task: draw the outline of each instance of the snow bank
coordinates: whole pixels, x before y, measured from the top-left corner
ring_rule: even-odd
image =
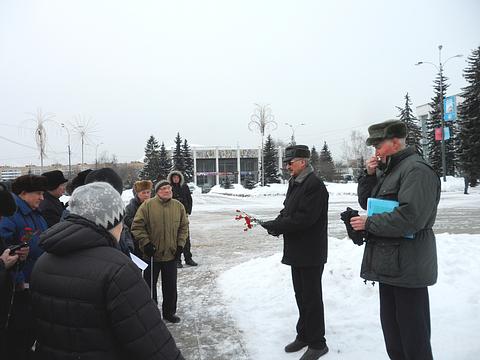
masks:
[[[218,185],[214,185],[208,194],[216,194],[245,197],[285,195],[287,191],[288,183],[283,184],[271,184],[263,187],[259,186],[253,189],[245,189],[242,185],[236,184],[232,184],[232,189],[225,189]],[[357,195],[357,183],[334,183],[324,182],[330,195]],[[447,182],[444,182],[442,177],[442,192],[459,192],[464,190],[464,179],[447,176],[446,178]]]
[[[218,282],[225,301],[243,333],[251,359],[296,359],[298,354],[284,354],[283,347],[295,338],[295,326],[298,314],[291,282],[290,267],[280,264],[281,254],[270,257],[255,259],[235,267],[221,275]],[[348,239],[329,238],[329,260],[325,267],[323,282],[326,323],[326,337],[330,350],[329,359],[355,360],[362,359],[386,359],[379,316],[378,285],[364,284],[359,275],[363,247],[356,246]],[[457,359],[472,360],[477,359],[480,352],[480,344],[477,340],[480,317],[480,288],[477,283],[480,272],[480,235],[461,235],[439,234],[437,239],[439,262],[439,275],[438,284],[429,288],[430,295],[432,326],[432,345],[436,359]]]
[[[464,178],[462,177],[458,178],[451,176],[446,176],[446,182],[443,181],[443,177],[440,178],[441,182],[442,192],[451,192],[464,191]]]

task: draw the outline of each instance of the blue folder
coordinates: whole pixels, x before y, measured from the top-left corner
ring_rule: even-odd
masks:
[[[376,214],[387,213],[393,212],[394,209],[400,205],[398,201],[373,198],[367,198],[367,216],[371,216]],[[405,238],[413,239],[415,235],[406,235]]]

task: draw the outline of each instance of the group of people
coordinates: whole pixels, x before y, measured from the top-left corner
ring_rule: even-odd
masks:
[[[358,180],[358,202],[365,211],[370,198],[395,202],[396,206],[391,212],[381,212],[367,216],[352,216],[348,224],[353,232],[348,232],[356,244],[366,242],[360,275],[366,281],[379,282],[380,317],[387,354],[392,360],[433,360],[430,338],[431,334],[428,287],[437,281],[437,256],[433,227],[440,198],[440,180],[434,170],[411,148],[406,146],[407,128],[402,121],[391,120],[369,126],[367,145],[375,147],[375,155],[366,161],[366,170]],[[299,314],[295,339],[284,347],[287,353],[299,351],[308,347],[299,360],[317,360],[329,351],[325,337],[325,322],[321,280],[327,257],[328,192],[309,164],[310,151],[306,145],[296,145],[286,148],[284,162],[291,175],[283,208],[275,220],[259,222],[272,236],[283,235],[284,248],[282,262],[291,266],[292,280]]]
[[[67,185],[71,194],[67,209],[59,199],[65,190],[67,180],[59,170],[39,175],[23,175],[13,182],[11,191],[0,184],[0,356],[7,359],[30,359],[33,349],[38,359],[184,359],[163,320],[177,324],[177,269],[183,266],[180,258],[183,253],[186,265],[196,266],[190,251],[189,218],[192,207],[192,198],[180,172],[175,171],[154,185],[151,181],[137,181],[134,185],[135,196],[125,209],[121,196],[123,188],[121,180],[111,168],[81,172]],[[358,237],[366,242],[360,276],[366,280],[379,283],[380,317],[388,357],[395,360],[432,360],[428,287],[437,280],[437,259],[433,226],[440,197],[440,181],[433,169],[411,148],[406,146],[407,128],[401,121],[391,120],[369,126],[367,144],[375,148],[375,155],[366,161],[366,169],[358,183],[358,202],[365,210],[371,198],[398,202],[393,211],[352,217],[349,222],[358,244]],[[283,235],[283,263],[291,266],[292,281],[299,313],[295,339],[284,347],[287,354],[307,348],[300,360],[315,360],[328,353],[325,331],[322,277],[327,258],[328,191],[309,163],[310,151],[304,144],[287,147],[283,161],[291,176],[283,208],[275,220],[258,222],[273,236]],[[127,256],[131,252],[149,264],[143,274]],[[162,284],[162,306],[159,312],[156,285],[160,275]]]
[[[68,183],[62,172],[55,170],[38,175],[23,175],[14,180],[10,189],[0,184],[0,359],[67,359],[71,358],[94,359],[184,359],[163,321],[175,323],[181,320],[176,314],[177,292],[177,266],[181,265],[180,255],[184,253],[186,264],[196,266],[190,251],[190,245],[184,250],[189,239],[188,216],[192,208],[192,199],[184,193],[183,175],[173,171],[169,180],[159,180],[155,186],[155,196],[151,197],[152,181],[137,181],[134,187],[135,197],[126,209],[122,200],[123,182],[113,169],[84,170]],[[130,258],[131,252],[150,264],[143,274]],[[162,315],[158,309],[156,289],[160,271],[162,275]],[[60,200],[67,187],[72,196],[65,206]],[[172,198],[175,187],[181,189],[179,202]],[[187,206],[182,204],[186,198]]]

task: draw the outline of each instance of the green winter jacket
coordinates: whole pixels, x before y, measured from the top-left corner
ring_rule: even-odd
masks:
[[[383,172],[377,169],[377,175],[365,175],[359,178],[358,187],[358,196],[360,205],[366,210],[368,197],[398,201],[399,205],[393,212],[373,215],[368,217],[365,225],[367,233],[367,242],[364,253],[361,269],[361,278],[395,286],[412,288],[429,286],[434,284],[437,279],[437,258],[435,236],[432,228],[436,218],[437,208],[440,197],[441,186],[439,178],[432,168],[411,148],[407,148],[393,155],[388,159],[386,168]],[[413,234],[413,239],[406,237]]]
[[[154,257],[154,261],[170,261],[174,259],[178,246],[184,247],[188,232],[188,219],[183,205],[178,201],[174,199],[166,201],[161,200],[157,195],[155,197],[144,202],[138,209],[132,223],[131,230],[134,237],[139,243],[139,247],[142,252],[145,245],[151,242],[155,245],[156,249]]]

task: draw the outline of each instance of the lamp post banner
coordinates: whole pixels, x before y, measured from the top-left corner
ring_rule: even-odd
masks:
[[[457,120],[457,114],[456,97],[454,96],[449,96],[444,99],[444,104],[443,102],[444,110],[444,120],[447,121],[453,121]]]
[[[442,134],[441,127],[437,128],[435,128],[435,140],[437,141],[441,141],[442,139]],[[444,127],[444,140],[449,140],[450,138],[450,130],[448,127]]]

